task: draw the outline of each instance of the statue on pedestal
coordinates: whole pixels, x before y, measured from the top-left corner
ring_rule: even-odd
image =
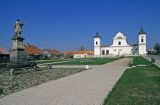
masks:
[[[14,26],[14,37],[20,37],[20,36],[22,32],[22,27],[25,25],[19,20],[21,19],[17,19],[17,20]]]
[[[13,42],[13,45],[11,49],[10,61],[16,64],[21,64],[26,62],[26,56],[27,56],[25,51],[25,47],[23,42],[24,38],[21,36],[22,32],[22,27],[25,25],[18,19],[17,18],[16,24],[14,26],[14,34],[12,38]]]

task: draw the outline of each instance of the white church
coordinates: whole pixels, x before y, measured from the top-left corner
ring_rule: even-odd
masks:
[[[133,45],[129,45],[127,41],[127,37],[123,34],[124,33],[118,32],[113,39],[113,41],[112,45],[108,46],[103,46],[101,43],[101,37],[98,32],[94,37],[94,55],[95,57],[112,56],[125,56],[142,55],[146,55],[147,51],[146,50],[146,32],[144,32],[143,28],[141,28],[138,34],[138,43]]]

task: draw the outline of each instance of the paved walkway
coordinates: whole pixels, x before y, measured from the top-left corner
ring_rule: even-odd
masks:
[[[113,87],[121,76],[127,67],[128,63],[132,60],[129,58],[124,58],[104,65],[98,66],[94,68],[74,75],[70,76],[57,80],[42,84],[42,85],[37,86],[15,93],[11,94],[0,99],[0,105],[100,105],[102,104],[104,99],[109,92]]]
[[[84,68],[85,70],[86,66],[87,65],[52,65],[52,68]],[[90,69],[91,68],[94,68],[99,65],[88,65]]]

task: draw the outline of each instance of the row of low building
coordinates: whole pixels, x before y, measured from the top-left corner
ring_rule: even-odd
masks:
[[[0,63],[5,63],[9,61],[10,54],[9,53],[6,49],[2,48],[0,48]]]
[[[66,58],[80,58],[93,57],[94,53],[94,51],[83,50],[75,51],[69,51],[61,52],[55,49],[43,49],[43,50],[38,47],[34,45],[28,44],[24,45],[25,47],[25,51],[27,55],[28,60],[34,60],[47,59],[51,59]],[[3,48],[0,48],[0,63],[4,63],[9,61],[10,57],[10,52]]]
[[[94,51],[82,50],[78,50],[80,51],[70,51],[64,52],[64,57],[69,58],[84,58],[93,57],[94,55]]]

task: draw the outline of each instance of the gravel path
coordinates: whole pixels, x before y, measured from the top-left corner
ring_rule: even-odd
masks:
[[[103,101],[106,96],[116,83],[123,73],[128,66],[128,63],[132,60],[129,58],[124,58],[104,65],[94,67],[93,69],[89,70],[70,76],[57,80],[42,84],[42,85],[37,86],[15,93],[11,94],[0,99],[0,105],[100,105],[104,102]]]

